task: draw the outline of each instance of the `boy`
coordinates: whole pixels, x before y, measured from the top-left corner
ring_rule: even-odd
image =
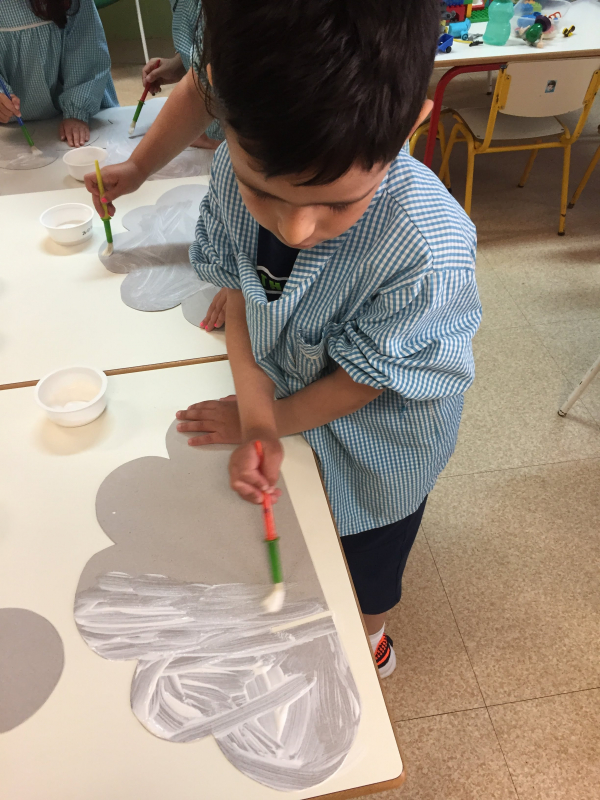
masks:
[[[189,443],[239,442],[230,462],[231,487],[255,504],[265,491],[273,493],[282,457],[280,437],[301,432],[320,458],[325,484],[382,678],[393,672],[396,656],[384,628],[385,614],[400,600],[402,573],[421,520],[427,496],[454,449],[465,391],[474,379],[471,341],[481,317],[474,275],[475,230],[467,217],[430,170],[399,150],[430,109],[425,93],[432,68],[439,23],[436,0],[230,0],[205,1],[207,71],[228,142],[216,152],[209,191],[202,205],[190,259],[201,278],[227,288],[227,346],[236,388],[236,399],[198,404],[178,413],[180,431],[203,432]],[[252,442],[260,439],[265,457],[260,465]]]

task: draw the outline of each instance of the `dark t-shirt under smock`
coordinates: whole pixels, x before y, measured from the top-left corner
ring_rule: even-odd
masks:
[[[292,248],[284,244],[273,234],[263,227],[259,226],[257,254],[257,271],[269,302],[276,300],[281,296],[300,249]]]

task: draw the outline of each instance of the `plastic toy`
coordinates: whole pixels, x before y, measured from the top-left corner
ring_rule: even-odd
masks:
[[[489,20],[484,33],[483,38],[484,43],[497,46],[503,46],[508,40],[511,34],[511,28],[510,21],[514,12],[514,8],[512,0],[493,0],[488,9]]]
[[[575,30],[575,26],[573,25],[569,28],[563,28],[562,33],[565,38],[569,37],[573,34]]]
[[[437,51],[439,53],[447,53],[451,52],[451,48],[454,41],[453,37],[450,34],[444,33],[438,38]]]
[[[539,15],[533,24],[525,28],[516,28],[515,33],[531,46],[540,48],[544,46],[543,44],[542,37],[545,33],[551,31],[552,27],[552,22],[546,17],[542,15]]]
[[[466,40],[468,37],[468,33],[471,27],[471,23],[470,19],[466,19],[458,22],[453,22],[449,24],[447,32],[454,38],[458,38]]]

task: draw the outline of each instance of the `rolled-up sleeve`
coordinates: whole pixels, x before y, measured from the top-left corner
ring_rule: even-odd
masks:
[[[68,18],[68,23],[63,45],[61,65],[63,88],[58,101],[64,118],[75,118],[86,122],[101,109],[105,91],[111,79],[111,63],[103,27],[93,0],[81,0],[78,12]]]
[[[471,342],[481,320],[481,308],[473,269],[430,270],[414,285],[407,287],[400,282],[383,287],[363,316],[345,324],[327,339],[328,355],[356,381],[379,389],[389,389],[408,399],[425,400],[454,396],[465,392],[474,380],[474,367]]]
[[[195,239],[189,250],[190,262],[201,279],[217,286],[238,289],[241,287],[236,256],[231,245],[231,238],[228,234],[224,224],[222,214],[215,187],[216,182],[213,176],[207,193],[201,202],[199,219],[196,226]]]

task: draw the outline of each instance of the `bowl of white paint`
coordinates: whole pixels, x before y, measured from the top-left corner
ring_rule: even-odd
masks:
[[[108,380],[104,372],[87,366],[73,366],[51,372],[39,381],[35,388],[35,398],[40,407],[45,411],[49,419],[63,427],[76,427],[86,425],[98,418],[105,409],[107,402],[106,393]]]
[[[85,146],[67,151],[63,157],[63,161],[67,167],[69,174],[77,180],[83,182],[85,175],[95,170],[95,166],[94,162],[97,160],[100,166],[106,160],[107,154],[105,150],[101,148],[93,146]]]
[[[91,207],[81,203],[67,203],[48,208],[40,217],[40,222],[46,229],[51,238],[56,242],[63,245],[71,246],[90,239],[92,235],[94,211]]]

